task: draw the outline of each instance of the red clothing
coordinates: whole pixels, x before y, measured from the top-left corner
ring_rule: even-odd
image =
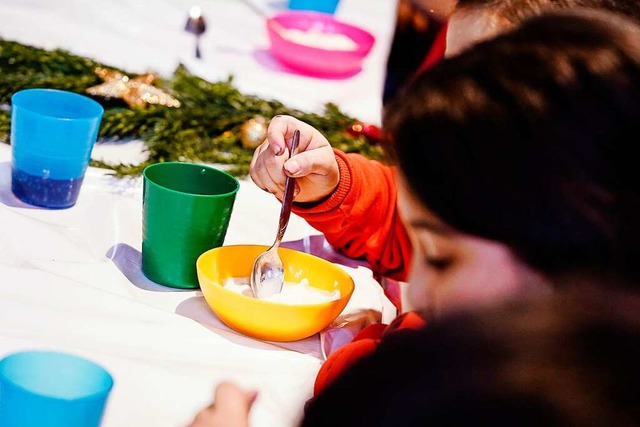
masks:
[[[334,150],[340,173],[340,182],[337,188],[329,198],[311,207],[295,206],[293,211],[305,219],[314,227],[323,232],[327,241],[351,258],[364,257],[377,273],[402,280],[406,279],[409,269],[412,251],[407,232],[399,217],[397,206],[397,185],[395,169],[357,154],[346,154],[338,150]],[[319,371],[314,388],[314,394],[318,394],[330,383],[358,360],[375,350],[383,336],[398,329],[421,327],[424,323],[415,313],[408,313],[399,317],[390,325],[376,324],[363,329],[351,342],[330,355]],[[393,301],[398,307],[400,301]]]
[[[377,347],[382,339],[395,331],[405,329],[419,329],[425,325],[425,321],[415,312],[407,312],[398,317],[389,325],[378,324],[372,325],[364,329],[355,337],[351,343],[342,347],[330,356],[321,367],[316,378],[314,386],[314,396],[319,394],[343,372],[351,367],[355,362],[373,352]]]
[[[412,249],[406,230],[398,215],[397,202],[397,184],[394,168],[356,154],[346,154],[338,150],[334,150],[340,173],[340,181],[337,188],[329,198],[311,207],[305,207],[294,204],[293,212],[305,219],[310,225],[324,233],[328,242],[347,256],[353,258],[365,258],[377,274],[400,280],[405,280],[409,271]]]
[[[401,222],[397,210],[397,191],[395,170],[378,162],[367,159],[357,154],[346,154],[338,150],[334,150],[340,171],[340,182],[335,192],[326,200],[310,208],[294,204],[293,211],[323,233],[330,244],[350,258],[365,258],[376,274],[403,281],[406,280],[410,266],[411,254],[411,246],[405,227]],[[421,73],[444,58],[446,47],[446,37],[448,24],[444,22],[439,30],[429,51],[417,72]]]
[[[405,228],[399,217],[397,206],[397,182],[394,168],[390,167],[356,154],[346,154],[334,149],[340,172],[340,181],[336,190],[329,198],[311,207],[294,206],[293,212],[304,218],[315,228],[323,232],[328,242],[350,258],[365,258],[377,274],[400,280],[407,280],[412,253],[411,245]],[[320,369],[314,385],[314,396],[319,393],[358,360],[374,351],[384,336],[400,329],[418,329],[424,325],[424,320],[415,313],[408,312],[398,317],[389,325],[376,324],[363,329],[353,340],[330,355]],[[443,24],[431,49],[417,72],[422,72],[442,59],[445,53],[447,24]],[[399,289],[389,291],[385,289],[387,296],[400,310]]]
[[[448,23],[444,23],[438,32],[430,49],[421,65],[418,70],[418,73],[420,73],[431,67],[444,58],[445,53],[446,49],[446,39]]]
[[[346,154],[338,150],[334,150],[340,173],[340,181],[337,188],[329,198],[312,206],[294,205],[293,212],[301,216],[314,227],[323,232],[327,241],[350,258],[365,258],[376,273],[401,280],[406,280],[412,253],[411,245],[405,228],[399,217],[397,206],[397,185],[395,169],[357,154]],[[366,328],[349,343],[331,354],[321,368],[317,376],[314,388],[314,394],[318,393],[359,359],[373,352],[386,332],[397,328],[377,323]],[[413,315],[409,316],[410,321],[403,315],[391,324],[399,323],[403,327],[418,327],[423,324]],[[396,306],[400,308],[399,294],[398,290],[389,291],[385,289],[385,293]]]

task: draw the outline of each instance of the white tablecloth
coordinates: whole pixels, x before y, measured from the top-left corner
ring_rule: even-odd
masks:
[[[183,426],[209,400],[215,383],[228,378],[246,387],[257,388],[261,394],[252,411],[252,426],[294,426],[305,400],[311,396],[312,385],[321,361],[318,335],[295,343],[265,343],[241,335],[224,326],[207,306],[199,291],[179,291],[162,287],[147,280],[140,271],[141,225],[141,180],[118,180],[97,169],[88,170],[78,203],[73,208],[59,211],[33,208],[17,200],[10,191],[10,147],[0,143],[0,357],[21,350],[45,348],[73,352],[102,364],[114,375],[115,383],[102,426]],[[384,62],[395,15],[395,1],[342,0],[337,16],[372,30],[379,37],[362,73],[345,80],[319,80],[284,72],[268,64],[263,20],[238,0],[208,0],[199,2],[210,26],[202,42],[204,57],[201,62],[192,58],[193,40],[183,31],[184,19],[193,1],[174,0],[138,1],[114,0],[101,2],[74,0],[0,0],[0,37],[48,48],[60,47],[139,73],[150,69],[169,75],[180,61],[201,76],[212,79],[235,75],[237,86],[244,91],[279,99],[294,107],[316,110],[330,100],[363,120],[378,121]],[[272,244],[279,210],[278,202],[245,179],[238,194],[225,244],[247,243]],[[367,308],[384,311],[388,320],[390,305],[367,269],[347,269],[356,282],[356,292],[346,311]],[[140,156],[140,142],[96,146],[94,157],[128,161]],[[319,233],[294,215],[284,239],[295,240]],[[284,6],[267,1],[258,5],[270,14]]]
[[[336,12],[336,17],[369,30],[376,35],[376,41],[360,73],[350,78],[333,80],[310,78],[286,70],[267,52],[269,44],[264,18],[253,11],[245,2],[251,2],[268,15],[285,10],[286,0],[112,0],[106,1],[84,0],[0,0],[0,37],[46,48],[63,48],[133,72],[154,71],[163,75],[170,75],[180,62],[185,64],[190,71],[210,80],[224,79],[233,74],[236,86],[242,91],[280,100],[293,108],[320,111],[326,102],[334,102],[350,113],[365,121],[380,123],[381,97],[386,59],[394,27],[396,2],[392,0],[342,0]],[[209,25],[201,40],[203,59],[194,59],[194,37],[183,30],[190,7],[198,4]]]

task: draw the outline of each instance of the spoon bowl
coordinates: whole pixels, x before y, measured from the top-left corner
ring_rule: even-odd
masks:
[[[250,280],[252,290],[256,298],[263,299],[281,292],[284,284],[284,265],[278,253],[279,241],[266,251],[259,255],[254,264]]]
[[[274,243],[269,249],[258,256],[255,260],[250,278],[250,282],[252,290],[256,298],[263,299],[281,292],[284,282],[284,266],[278,254],[278,248],[281,242],[287,227],[290,217],[293,200],[293,195],[295,184],[295,179],[288,176],[285,181],[285,188],[280,215],[278,232]],[[299,142],[300,134],[299,130],[295,130],[290,151],[290,158],[294,154]]]

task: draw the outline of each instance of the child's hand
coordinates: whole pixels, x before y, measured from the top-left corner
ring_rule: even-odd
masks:
[[[233,384],[227,382],[219,384],[215,391],[214,402],[199,412],[188,427],[248,427],[249,413],[251,407],[257,396],[257,392],[253,391],[245,392]]]
[[[337,186],[340,178],[337,162],[332,148],[326,138],[313,127],[290,116],[275,116],[269,124],[267,138],[255,151],[250,167],[250,175],[255,184],[264,190],[274,194],[278,199],[282,200],[286,175],[296,177],[296,189],[294,193],[294,201],[299,202],[313,202],[318,201],[331,194]],[[289,159],[289,148],[294,132],[297,128],[300,132],[300,139],[296,155]]]

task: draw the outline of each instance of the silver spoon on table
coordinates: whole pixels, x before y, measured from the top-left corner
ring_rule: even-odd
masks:
[[[200,38],[206,30],[206,23],[200,8],[195,6],[190,9],[189,13],[189,17],[185,25],[185,30],[190,33],[194,34],[195,38],[195,57],[199,59],[201,58],[200,42]]]
[[[284,282],[284,267],[277,251],[286,230],[290,217],[293,200],[293,196],[295,185],[295,179],[288,176],[285,181],[285,186],[280,215],[278,232],[274,244],[267,250],[259,255],[255,261],[250,279],[251,288],[256,298],[262,299],[281,292]],[[300,132],[295,130],[290,150],[290,158],[294,154],[299,142]]]

